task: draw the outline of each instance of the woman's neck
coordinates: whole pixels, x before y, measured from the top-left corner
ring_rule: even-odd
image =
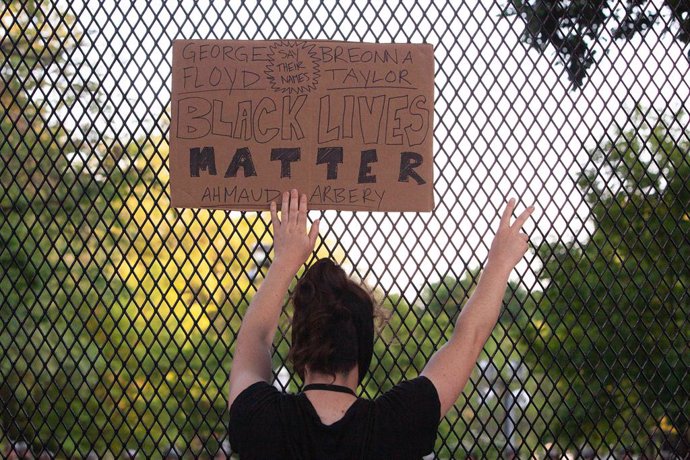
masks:
[[[354,368],[346,374],[336,374],[334,380],[334,376],[330,374],[324,374],[316,372],[310,372],[307,369],[305,373],[304,383],[305,385],[318,383],[338,385],[350,388],[354,391],[357,391],[358,382],[357,369]]]
[[[313,389],[304,393],[317,414],[321,422],[326,425],[331,425],[341,419],[346,414],[347,410],[356,403],[357,397],[352,394],[348,394],[341,392],[330,391],[319,389]],[[333,375],[316,373],[305,372],[304,381],[305,386],[311,384],[327,384],[338,385],[350,388],[355,392],[358,384],[357,369],[355,368],[347,374],[335,374],[335,380]]]

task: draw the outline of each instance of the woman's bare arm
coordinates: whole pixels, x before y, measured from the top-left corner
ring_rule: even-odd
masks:
[[[511,226],[510,221],[515,205],[515,200],[510,200],[505,209],[490,249],[487,262],[473,294],[462,310],[457,320],[453,334],[448,342],[441,347],[430,359],[421,374],[429,378],[437,389],[441,404],[441,418],[445,415],[455,402],[465,386],[480,354],[500,315],[502,301],[507,285],[509,274],[528,249],[527,235],[520,229],[535,208],[528,208],[520,214]]]
[[[271,202],[271,214],[274,237],[274,259],[261,285],[252,300],[243,319],[237,339],[230,377],[228,406],[231,406],[237,396],[245,389],[254,383],[271,380],[271,354],[273,339],[276,331],[281,310],[291,281],[313,251],[318,233],[319,220],[315,221],[308,232],[306,231],[307,217],[307,195],[299,196],[297,190],[283,193],[280,220],[277,214],[275,202]]]

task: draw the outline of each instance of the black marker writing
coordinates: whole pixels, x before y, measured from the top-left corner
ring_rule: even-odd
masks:
[[[299,116],[307,98],[304,94],[299,96],[285,96],[277,100],[282,104],[279,110],[275,100],[269,97],[264,97],[258,101],[252,100],[245,100],[232,103],[226,100],[194,96],[179,99],[177,106],[177,136],[182,139],[197,139],[205,137],[211,134],[246,141],[253,139],[260,143],[266,143],[274,139],[280,132],[282,140],[302,140],[305,136]]]
[[[236,177],[239,167],[243,168],[244,173],[244,177],[256,176],[257,174],[251,155],[249,148],[246,147],[242,148],[238,148],[235,153],[226,172],[224,177]]]
[[[361,152],[361,157],[358,180],[358,183],[376,183],[376,175],[371,175],[371,168],[370,163],[377,162],[377,154],[375,149],[370,150],[365,150]]]
[[[277,160],[281,162],[281,171],[280,178],[286,178],[284,177],[291,178],[291,170],[290,166],[292,162],[299,161],[300,159],[300,148],[275,148],[271,150],[271,161],[275,161]]]
[[[323,148],[318,148],[317,157],[316,165],[327,163],[327,175],[326,179],[329,180],[337,179],[337,168],[339,163],[343,163],[343,147],[327,147]]]
[[[401,152],[400,165],[399,182],[408,182],[408,178],[411,177],[415,180],[418,185],[426,184],[426,182],[414,169],[423,164],[423,157],[419,153],[413,152]]]
[[[201,171],[207,171],[209,175],[216,175],[215,148],[210,146],[190,148],[189,153],[190,177],[200,177]],[[423,156],[417,152],[405,151],[400,153],[398,182],[408,182],[411,177],[417,185],[424,185],[426,181],[417,170],[424,162]],[[244,177],[257,176],[257,172],[250,149],[246,147],[236,148],[224,176],[224,178],[237,177],[240,168],[242,168]],[[322,147],[317,150],[315,165],[327,164],[325,180],[334,180],[338,178],[338,165],[343,164],[345,155],[343,147],[338,146],[334,147]],[[302,159],[300,148],[291,147],[271,148],[270,161],[281,161],[280,178],[292,178],[292,164],[298,162]],[[377,177],[373,170],[374,166],[379,160],[376,149],[369,149],[360,151],[360,159],[358,173],[358,183],[377,183]]]
[[[214,148],[212,147],[205,147],[201,148],[194,148],[190,149],[190,176],[195,177],[199,177],[200,173],[200,170],[206,170],[212,175],[216,175],[216,170]]]
[[[297,120],[297,115],[304,105],[307,98],[307,95],[301,95],[296,97],[294,101],[292,100],[291,96],[283,96],[282,121],[282,140],[288,140],[293,139],[293,132],[295,135],[295,139],[299,140],[305,137],[300,124]]]

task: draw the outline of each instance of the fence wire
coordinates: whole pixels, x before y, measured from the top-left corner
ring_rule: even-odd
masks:
[[[265,214],[173,209],[169,205],[168,139],[172,39],[326,39],[356,41],[433,43],[435,51],[435,211],[431,214],[323,212],[318,256],[330,255],[373,288],[392,316],[377,341],[370,376],[363,382],[362,395],[373,398],[404,378],[416,376],[435,349],[450,336],[454,319],[476,282],[500,210],[507,196],[517,196],[523,206],[535,203],[539,211],[527,226],[532,249],[511,280],[502,316],[463,395],[441,423],[434,456],[446,458],[690,458],[690,126],[688,122],[690,7],[688,2],[443,1],[291,2],[31,2],[8,0],[0,6],[2,25],[0,148],[0,454],[5,458],[230,458],[232,449],[227,440],[227,379],[239,323],[270,261],[269,217]],[[289,342],[288,315],[281,317],[273,362],[277,386],[295,392],[301,382],[285,364]]]

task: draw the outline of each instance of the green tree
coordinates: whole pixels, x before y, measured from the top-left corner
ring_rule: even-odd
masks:
[[[463,274],[459,279],[449,276],[440,281],[429,286],[422,295],[427,311],[445,324],[454,324],[462,306],[468,300],[477,284],[481,272],[480,268],[473,268]],[[528,323],[530,316],[534,310],[534,301],[530,293],[523,288],[517,282],[510,280],[503,300],[504,310],[499,318],[500,330],[517,334]]]
[[[516,346],[536,309],[537,298],[511,279],[503,300],[504,309],[479,359],[479,364],[475,370],[462,398],[440,426],[440,440],[450,445],[450,450],[444,451],[445,455],[453,456],[453,446],[463,443],[466,449],[475,444],[475,448],[488,449],[484,451],[484,456],[500,457],[506,440],[501,437],[500,431],[504,417],[508,416],[519,421],[519,431],[531,434],[518,441],[524,447],[535,449],[539,440],[530,433],[531,426],[540,414],[533,407],[518,416],[519,407],[505,408],[502,400],[509,391],[517,392],[521,390],[531,395],[536,392],[534,381],[527,382],[527,369],[521,362],[525,347]],[[420,323],[427,333],[431,342],[437,345],[451,337],[456,320],[463,306],[472,294],[480,276],[481,268],[471,268],[459,278],[449,276],[428,286],[422,293],[425,309],[421,312]],[[487,433],[489,441],[483,446],[484,441],[471,433]],[[456,433],[468,432],[466,439],[459,439]],[[438,445],[439,450],[446,445]],[[514,437],[523,436],[514,433]]]
[[[0,445],[8,438],[25,440],[35,448],[72,454],[83,432],[98,430],[97,425],[85,423],[99,408],[100,400],[92,391],[106,365],[99,347],[86,328],[94,326],[118,290],[118,279],[108,269],[109,249],[114,246],[107,227],[95,224],[107,220],[107,197],[115,191],[111,185],[97,179],[98,174],[113,172],[122,150],[115,143],[107,149],[75,133],[90,133],[91,127],[87,121],[73,128],[63,125],[58,114],[70,111],[91,114],[99,110],[100,97],[95,85],[80,79],[76,51],[84,34],[73,15],[64,13],[50,2],[12,1],[4,5],[1,12],[5,33],[0,43],[3,55],[0,71],[0,157],[0,315]],[[117,173],[110,176],[116,183]]]
[[[524,332],[532,367],[540,368],[557,383],[556,414],[547,434],[566,446],[574,446],[586,441],[596,448],[647,446],[654,432],[684,438],[685,447],[675,447],[678,454],[690,444],[690,421],[688,409],[690,390],[689,355],[690,323],[690,140],[686,117],[670,116],[647,122],[639,115],[632,117],[634,126],[600,143],[580,177],[579,184],[590,208],[593,229],[586,240],[542,245],[539,252],[543,263],[542,280],[547,283],[540,309],[541,317],[535,318]]]
[[[606,48],[605,43],[611,36],[614,40],[629,40],[637,36],[642,35],[657,23],[663,24],[664,30],[672,34],[682,47],[690,43],[690,0],[664,0],[660,2],[644,2],[637,0],[609,1],[598,0],[509,0],[503,15],[519,17],[526,25],[521,39],[534,49],[544,52],[553,50],[559,58],[559,62],[565,65],[568,78],[576,89],[582,87],[590,67],[596,64],[596,47]]]

